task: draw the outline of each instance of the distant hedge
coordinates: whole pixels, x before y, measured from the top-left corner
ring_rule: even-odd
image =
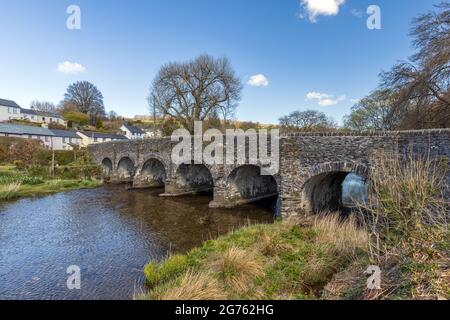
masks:
[[[0,162],[3,163],[19,164],[24,166],[37,165],[44,165],[42,166],[50,165],[52,160],[52,151],[45,148],[40,140],[32,139],[27,139],[8,137],[0,137]],[[86,150],[79,150],[75,151],[65,150],[55,150],[55,165],[63,166],[71,164],[75,162],[81,164],[88,163],[89,161]]]

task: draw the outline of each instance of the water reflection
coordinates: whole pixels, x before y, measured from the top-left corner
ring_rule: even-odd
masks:
[[[158,261],[165,257],[169,251],[176,253],[186,251],[201,244],[205,240],[216,237],[248,223],[267,222],[273,221],[273,204],[267,203],[251,205],[231,210],[209,209],[208,204],[211,199],[207,196],[175,198],[162,198],[157,195],[162,191],[152,190],[126,191],[123,186],[112,186],[93,190],[81,190],[58,194],[42,198],[26,199],[0,206],[0,299],[130,299],[134,292],[143,286],[144,281],[142,271],[143,265],[150,260]],[[82,289],[78,291],[69,291],[66,287],[67,274],[66,270],[69,265],[79,265],[82,273]]]
[[[351,207],[358,203],[366,203],[368,195],[368,185],[365,179],[358,175],[354,173],[349,173],[342,184],[342,201],[345,207]]]

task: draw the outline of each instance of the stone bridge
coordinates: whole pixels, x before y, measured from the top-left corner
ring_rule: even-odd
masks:
[[[342,204],[342,184],[348,174],[353,172],[367,180],[370,171],[376,164],[373,155],[383,152],[396,152],[403,155],[412,154],[442,158],[448,163],[450,156],[450,129],[436,130],[383,132],[321,133],[304,133],[285,136],[280,138],[279,173],[274,175],[261,175],[264,164],[260,163],[239,165],[239,164],[209,165],[188,163],[179,165],[174,164],[171,159],[172,149],[178,142],[172,142],[170,138],[160,138],[96,144],[88,147],[92,160],[103,166],[106,179],[113,183],[132,183],[134,188],[164,187],[165,191],[161,196],[178,196],[210,191],[214,194],[210,207],[225,207],[229,208],[279,195],[281,216],[285,217],[299,214],[305,211],[318,212],[326,210],[338,210]],[[450,175],[447,175],[447,189],[450,184]]]

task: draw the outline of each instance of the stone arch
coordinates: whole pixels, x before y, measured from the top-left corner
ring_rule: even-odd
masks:
[[[261,175],[261,167],[254,165],[243,165],[234,169],[229,175],[227,179],[227,184],[230,189],[231,187],[231,194],[235,193],[235,196],[244,200],[264,198],[278,195],[278,184],[274,176],[270,175]]]
[[[112,173],[113,169],[113,163],[111,159],[109,158],[105,158],[102,160],[102,164],[103,174],[108,175],[110,175]]]
[[[351,162],[334,162],[321,164],[311,167],[303,178],[304,181],[301,192],[302,202],[301,206],[304,211],[315,213],[339,211],[343,207],[342,192],[342,184],[350,173],[354,173],[364,179],[368,179],[368,168],[364,165]]]
[[[159,159],[153,157],[145,161],[142,167],[139,172],[139,174],[135,179],[135,185],[138,184],[143,186],[152,187],[164,187],[167,177],[167,171],[166,167],[163,162]]]
[[[120,179],[132,179],[135,173],[135,166],[133,161],[128,157],[123,157],[118,163],[117,169],[117,173]]]
[[[214,180],[211,171],[208,167],[203,164],[182,164],[177,167],[175,175],[175,184],[179,192],[182,190],[187,193],[207,191],[212,191],[214,187]]]

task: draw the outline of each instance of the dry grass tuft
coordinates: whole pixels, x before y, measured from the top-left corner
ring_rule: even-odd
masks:
[[[352,217],[342,222],[338,214],[330,214],[316,219],[313,224],[313,228],[317,232],[316,241],[320,243],[331,243],[340,252],[354,255],[357,249],[366,249],[368,244],[368,235],[366,230],[358,226],[354,218]]]
[[[279,239],[279,238],[272,236],[265,232],[263,232],[259,239],[258,245],[258,249],[262,254],[266,256],[273,257],[279,254],[287,251],[291,249],[291,247]]]
[[[159,297],[160,300],[223,300],[227,298],[224,291],[220,286],[218,281],[209,274],[202,272],[196,272],[191,270],[185,273],[180,279],[179,285],[173,286]]]
[[[448,218],[449,202],[443,194],[446,176],[448,169],[448,164],[444,163],[438,159],[432,160],[428,158],[419,158],[412,156],[405,158],[397,154],[383,154],[374,158],[375,168],[370,174],[371,191],[367,204],[361,205],[361,210],[371,237],[371,253],[378,259],[391,247],[396,246],[402,242],[411,243],[413,239],[426,240],[429,236],[429,232],[433,233],[445,231],[448,225]]]
[[[225,283],[236,292],[241,293],[247,292],[251,287],[253,280],[257,277],[264,276],[264,271],[262,263],[255,252],[249,252],[233,246],[224,252],[220,258],[218,264],[221,276],[222,276]]]

